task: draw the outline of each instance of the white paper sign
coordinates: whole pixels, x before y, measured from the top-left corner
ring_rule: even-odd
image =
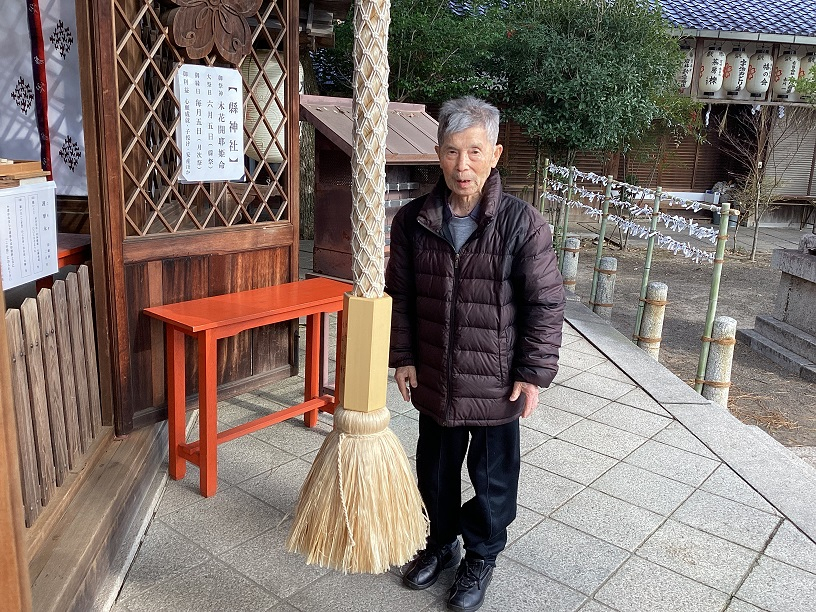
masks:
[[[56,185],[53,181],[40,184],[0,189],[0,270],[2,274],[3,288],[8,289],[58,272],[55,197]]]
[[[183,64],[177,70],[174,81],[174,90],[180,105],[180,120],[176,133],[176,141],[181,152],[181,183],[244,180],[243,99],[243,82],[240,72],[234,69]]]

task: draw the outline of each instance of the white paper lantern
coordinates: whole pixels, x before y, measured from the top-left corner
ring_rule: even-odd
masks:
[[[799,70],[799,74],[798,78],[816,78],[816,74],[813,74],[812,71],[816,65],[816,52],[810,51],[802,59]],[[814,96],[811,94],[801,96],[803,100],[810,100]]]
[[[765,50],[758,50],[750,57],[746,86],[747,91],[754,97],[762,97],[769,89],[773,64],[771,55]]]
[[[800,61],[798,57],[793,51],[788,50],[776,59],[773,70],[773,80],[772,91],[777,98],[786,98],[795,91],[795,86],[794,79],[798,77]]]
[[[705,96],[711,96],[722,88],[723,80],[723,71],[726,59],[726,54],[718,47],[711,46],[704,52],[700,69],[700,75],[698,83],[698,91]]]
[[[695,55],[694,50],[690,45],[681,45],[681,51],[683,54],[683,59],[676,77],[679,87],[679,93],[685,93],[691,85],[693,77],[694,59]]]
[[[727,55],[725,66],[723,72],[724,78],[723,87],[729,95],[735,95],[745,88],[747,77],[750,57],[742,47],[736,47],[732,52]]]
[[[284,119],[281,109],[285,99],[285,80],[282,76],[283,72],[277,60],[270,58],[272,51],[256,51],[260,64],[265,65],[266,81],[261,76],[253,89],[255,104],[247,94],[245,126],[255,145],[268,163],[280,163],[284,160],[281,151],[285,145],[285,127],[279,130]],[[252,84],[259,72],[259,66],[251,55],[247,55],[241,65],[241,73],[248,87],[252,87]],[[252,145],[247,152],[248,157],[261,162],[261,157]],[[270,101],[272,94],[267,81],[274,87],[280,106],[274,100]],[[265,110],[266,124],[262,119],[256,105]],[[280,148],[271,143],[277,138]],[[277,137],[273,135],[278,131]],[[267,122],[271,129],[267,128]]]

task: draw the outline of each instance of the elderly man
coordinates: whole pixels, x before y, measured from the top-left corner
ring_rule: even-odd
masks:
[[[446,102],[440,111],[437,152],[443,176],[431,193],[406,204],[393,219],[389,261],[386,273],[386,291],[394,299],[390,359],[400,391],[420,412],[416,460],[419,488],[431,522],[427,545],[405,569],[403,584],[416,590],[433,586],[443,569],[459,564],[447,604],[455,611],[472,611],[481,607],[498,555],[506,546],[507,528],[515,518],[520,461],[520,416],[528,417],[538,404],[539,387],[547,387],[556,375],[565,300],[548,224],[532,206],[504,192],[496,166],[503,148],[497,144],[499,113],[496,108],[471,96]],[[461,468],[465,457],[475,496],[461,504]],[[460,533],[467,553],[460,565]]]

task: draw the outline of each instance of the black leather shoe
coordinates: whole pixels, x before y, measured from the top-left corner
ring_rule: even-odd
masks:
[[[449,592],[447,607],[457,612],[473,612],[482,606],[486,592],[492,578],[494,566],[481,559],[469,559],[465,558],[461,563],[456,573],[454,583]]]
[[[459,563],[461,556],[461,549],[458,539],[454,542],[442,547],[431,545],[419,552],[415,558],[406,566],[402,582],[408,587],[415,590],[426,589],[434,584],[443,570],[453,567]]]

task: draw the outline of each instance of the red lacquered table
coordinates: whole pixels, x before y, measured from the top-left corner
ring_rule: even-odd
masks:
[[[337,338],[341,338],[343,322],[342,312],[344,294],[353,288],[349,284],[325,278],[315,278],[275,286],[147,308],[144,313],[165,323],[168,406],[169,451],[169,474],[172,479],[184,478],[187,460],[200,467],[200,492],[207,497],[214,495],[217,487],[217,445],[301,414],[307,426],[312,427],[317,423],[318,411],[333,412],[337,404],[335,396],[320,394],[320,360],[322,345],[320,319],[324,314],[338,312]],[[306,356],[304,402],[219,433],[217,429],[217,340],[260,326],[295,319],[306,316]],[[184,335],[196,338],[198,347],[199,375],[199,441],[185,443],[185,374]],[[341,344],[337,341],[338,361]]]

